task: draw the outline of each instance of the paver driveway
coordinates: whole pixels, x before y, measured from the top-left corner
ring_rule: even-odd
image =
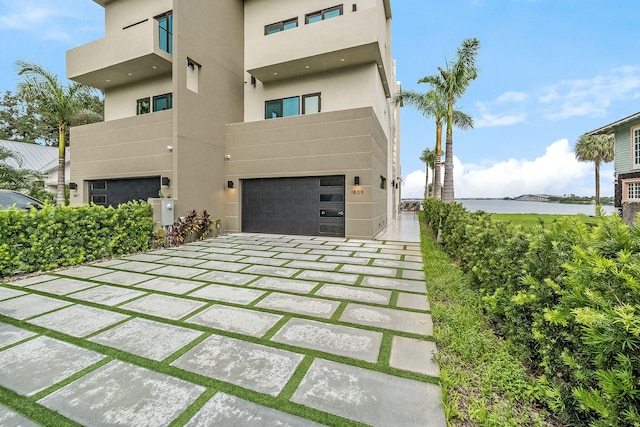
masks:
[[[327,425],[445,426],[437,366],[432,360],[434,346],[419,244],[310,237],[252,234],[235,234],[179,247],[139,254],[0,284],[0,425],[33,425],[23,415],[41,424],[60,425],[77,423],[90,426],[237,425],[271,425],[294,426]]]

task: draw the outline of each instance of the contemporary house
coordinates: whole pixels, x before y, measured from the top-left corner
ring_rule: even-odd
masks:
[[[7,161],[15,168],[33,171],[39,175],[43,186],[46,190],[55,194],[57,189],[58,167],[58,148],[38,144],[12,141],[0,140],[0,147],[4,148],[16,154],[21,160],[21,164],[13,160]],[[67,148],[65,175],[65,183],[68,185],[70,181],[69,168],[70,164],[69,159],[69,152]]]
[[[93,0],[105,8],[105,37],[67,52],[67,77],[102,90],[105,95],[105,122],[71,128],[71,181],[78,187],[71,195],[72,204],[89,203],[113,205],[132,199],[166,196],[175,199],[176,215],[205,208],[213,217],[222,217],[227,232],[256,232],[372,238],[396,216],[400,198],[399,110],[390,100],[399,87],[391,54],[391,0],[354,0],[348,4],[321,0],[230,0],[216,3],[191,0]]]
[[[614,134],[614,160],[615,180],[614,205],[621,210],[623,219],[627,223],[632,223],[640,211],[640,113],[637,113],[601,127],[586,133],[590,135],[609,134]]]

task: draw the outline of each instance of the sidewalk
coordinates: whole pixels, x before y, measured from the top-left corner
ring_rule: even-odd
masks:
[[[435,348],[419,243],[273,235],[237,234],[196,243],[53,272],[0,285],[0,426],[29,425],[145,426],[274,425],[299,426],[336,425],[417,426],[446,426],[436,364],[432,359]],[[400,236],[405,236],[414,218],[402,214]]]
[[[417,212],[411,212],[401,211],[395,221],[388,225],[384,231],[375,237],[375,240],[384,241],[409,242],[420,243],[420,228],[418,216]]]

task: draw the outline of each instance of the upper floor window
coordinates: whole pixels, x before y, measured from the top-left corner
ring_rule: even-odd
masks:
[[[300,97],[298,96],[286,98],[266,101],[265,104],[265,119],[279,118],[280,117],[296,116],[300,114]],[[315,93],[302,96],[302,114],[312,114],[320,112],[320,93]]]
[[[273,34],[279,32],[290,29],[298,27],[298,17],[283,21],[282,21],[265,26],[265,35]]]
[[[640,167],[640,127],[632,128],[631,132],[632,146],[633,163],[633,167],[636,168]]]
[[[150,113],[150,99],[149,97],[137,100],[137,115],[145,114]]]
[[[172,54],[172,25],[173,21],[172,16],[172,10],[163,14],[159,15],[154,18],[158,21],[159,35],[159,48],[164,51]]]
[[[299,97],[295,95],[295,97],[266,101],[265,106],[265,119],[270,119],[274,118],[283,117],[294,116],[299,115]]]
[[[160,111],[170,109],[172,108],[172,92],[167,94],[159,95],[153,97],[153,112]]]
[[[338,5],[336,6],[311,13],[305,15],[305,24],[308,24],[335,17],[339,16],[343,14],[343,5]]]

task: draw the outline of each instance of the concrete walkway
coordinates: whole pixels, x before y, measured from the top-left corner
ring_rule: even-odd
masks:
[[[56,425],[119,426],[219,426],[254,425],[313,426],[317,425],[446,426],[436,365],[433,361],[432,321],[426,296],[419,243],[356,240],[276,235],[239,234],[54,272],[0,284],[0,426]],[[399,236],[404,236],[408,217],[403,215]]]
[[[420,227],[417,212],[407,212],[403,211],[398,214],[397,219],[386,227],[386,229],[375,237],[375,240],[384,241],[389,241],[415,243],[420,243]]]

